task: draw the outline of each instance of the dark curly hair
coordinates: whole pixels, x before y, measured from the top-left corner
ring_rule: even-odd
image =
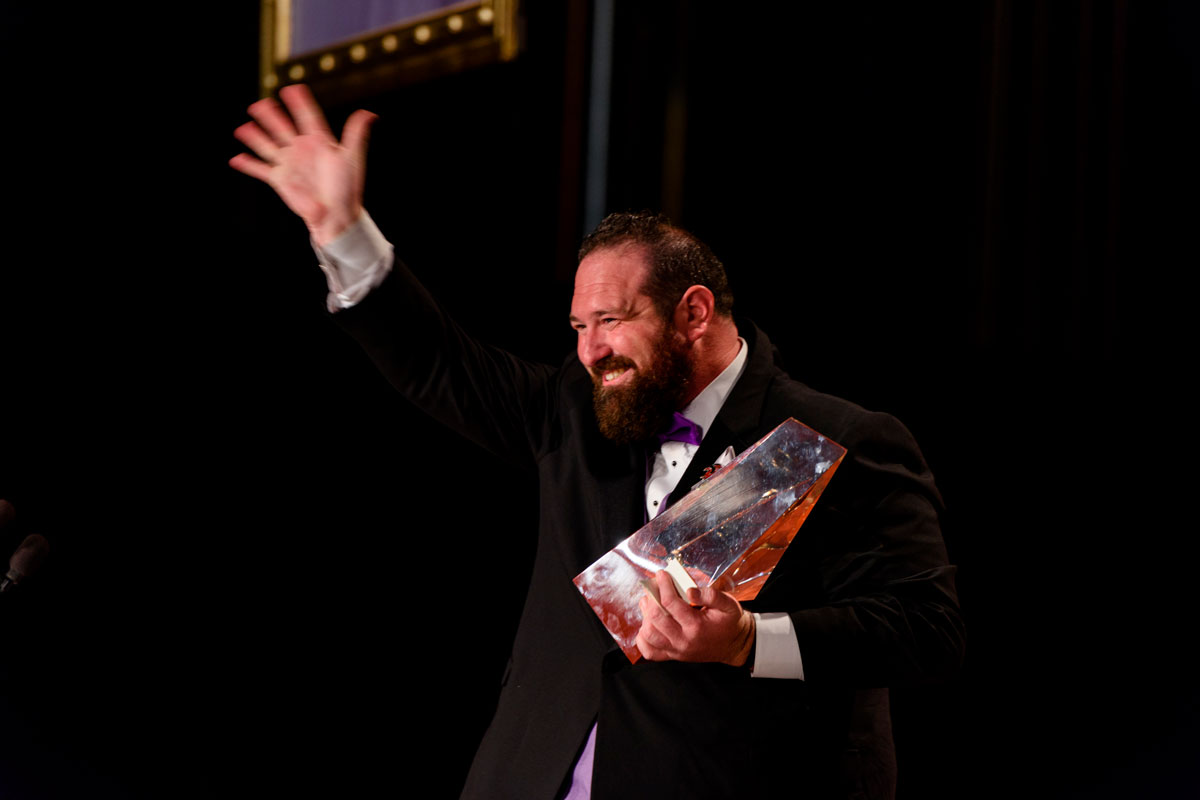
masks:
[[[666,216],[648,211],[614,213],[609,215],[583,240],[579,253],[579,262],[593,251],[630,244],[644,245],[650,253],[650,271],[642,290],[650,298],[662,318],[669,319],[688,287],[702,284],[714,294],[716,314],[728,317],[732,315],[733,299],[724,268],[708,246],[688,232],[672,224]]]

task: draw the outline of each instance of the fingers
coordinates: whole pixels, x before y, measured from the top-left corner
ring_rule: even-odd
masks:
[[[690,588],[686,600],[678,595],[670,576],[663,570],[653,576],[661,598],[657,603],[649,593],[641,599],[642,624],[636,642],[641,655],[648,660],[717,661],[739,666],[745,662],[754,631],[752,616],[727,592],[733,586],[728,580],[719,581],[702,589]]]
[[[654,574],[654,579],[659,590],[659,599],[664,609],[673,614],[681,607],[686,607],[687,603],[679,596],[676,586],[670,575],[664,570],[660,570]]]
[[[665,570],[660,570],[653,576],[658,587],[661,606],[666,612],[680,620],[687,619],[689,614],[693,614],[702,608],[721,613],[740,613],[740,604],[728,593],[733,584],[724,576],[714,583],[704,588],[688,588],[686,598],[679,595],[674,582]]]
[[[231,167],[247,175],[265,182],[269,182],[271,170],[271,166],[245,153],[239,153],[230,159],[229,163]]]
[[[677,619],[651,595],[648,593],[641,598],[639,605],[642,616],[642,624],[636,642],[641,654],[649,660],[663,660],[671,657],[676,644],[684,639],[682,627]],[[662,600],[670,602],[673,597],[676,604],[681,603],[668,575],[666,586],[658,580],[666,574],[661,572],[654,577]]]
[[[289,144],[297,135],[296,127],[288,116],[274,99],[269,97],[258,101],[249,106],[248,112],[251,116],[273,140],[275,144],[282,146]]]
[[[308,86],[303,84],[297,84],[284,87],[280,91],[280,95],[297,126],[301,134],[310,134],[323,135],[333,139],[332,134],[322,111]]]
[[[682,633],[682,627],[678,619],[651,596],[646,595],[641,598],[640,604],[643,620],[643,628],[648,625],[663,635],[667,641],[674,641],[679,639]],[[667,642],[660,642],[658,646],[663,646]]]
[[[234,130],[234,137],[240,141],[256,153],[260,158],[269,163],[274,163],[280,148],[255,122],[247,122]]]
[[[720,613],[740,613],[740,605],[727,591],[728,583],[719,582],[702,589],[698,590],[698,601],[694,604],[706,607],[712,611]]]
[[[370,128],[378,117],[373,113],[361,109],[354,112],[347,120],[343,128],[342,145],[348,150],[353,153],[360,163],[365,162],[365,158]]]
[[[253,119],[235,129],[234,136],[256,154],[261,161],[246,157],[236,157],[230,161],[231,167],[264,181],[270,167],[279,163],[281,151],[293,144],[297,137],[303,135],[315,135],[336,144],[323,113],[308,87],[303,85],[291,85],[280,90],[287,112],[274,99],[266,98],[251,105],[247,111]],[[344,128],[342,145],[360,166],[364,166],[370,128],[377,118],[375,114],[359,109],[351,115]]]
[[[683,639],[682,628],[674,618],[666,612],[650,596],[644,596],[640,602],[643,619],[636,641],[637,646],[644,657],[650,660],[664,660],[674,657],[677,642]]]
[[[668,650],[657,647],[652,643],[651,638],[654,634],[644,627],[639,632],[635,643],[643,658],[649,661],[664,661],[672,659],[672,655]]]
[[[732,594],[735,588],[733,582],[728,575],[722,574],[717,580],[712,582],[711,586],[719,591]]]

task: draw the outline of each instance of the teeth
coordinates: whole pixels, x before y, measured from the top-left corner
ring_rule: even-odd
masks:
[[[622,374],[626,370],[622,369],[620,370],[615,370],[604,373],[603,377],[606,382],[610,382],[614,380]]]

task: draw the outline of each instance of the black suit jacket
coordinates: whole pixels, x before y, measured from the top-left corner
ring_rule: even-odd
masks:
[[[953,581],[939,531],[940,497],[916,444],[900,422],[793,382],[777,365],[777,353],[761,330],[743,322],[738,329],[751,347],[746,367],[679,485],[689,487],[728,445],[741,452],[791,415],[848,448],[848,455],[798,536],[750,609],[789,612],[797,631],[806,680],[753,679],[746,668],[671,662],[629,664],[572,583],[573,577],[643,524],[645,451],[638,447],[616,445],[600,436],[594,419],[590,378],[574,354],[558,368],[532,364],[473,340],[445,316],[402,264],[393,275],[361,304],[337,315],[398,389],[433,416],[494,452],[537,471],[541,491],[538,542],[531,581],[494,720],[478,752],[462,795],[471,798],[554,798],[561,790],[592,723],[598,721],[592,796],[722,798],[753,795],[820,797],[887,797],[894,779],[886,686],[953,670],[961,658],[962,636]]]

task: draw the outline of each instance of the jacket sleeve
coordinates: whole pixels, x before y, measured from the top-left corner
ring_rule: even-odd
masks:
[[[848,455],[814,511],[815,535],[804,549],[812,586],[817,586],[810,607],[790,612],[804,664],[806,679],[863,686],[886,686],[947,677],[959,668],[965,644],[955,585],[955,568],[949,564],[940,529],[942,502],[924,459],[907,429],[892,416],[861,411],[844,434]]]
[[[361,302],[334,315],[339,324],[357,340],[390,383],[419,408],[462,435],[516,465],[530,465],[544,450],[554,428],[552,396],[558,372],[549,366],[527,362],[497,348],[479,343],[448,317],[405,265],[396,261],[388,278]]]

